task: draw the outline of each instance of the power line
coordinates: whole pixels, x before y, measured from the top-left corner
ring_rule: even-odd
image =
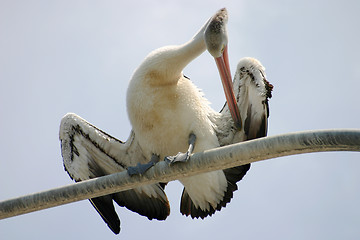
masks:
[[[144,175],[130,177],[125,171],[77,183],[28,195],[7,200],[0,202],[0,219],[8,218],[19,215],[83,200],[126,190],[141,186],[158,182],[168,182],[181,178],[211,171],[229,168],[245,164],[278,157],[313,152],[338,151],[356,151],[360,152],[360,129],[339,129],[337,130],[319,130],[299,132],[261,138],[205,151],[200,153],[193,154],[188,162],[184,163],[177,163],[170,166],[165,162],[160,162],[148,170]]]

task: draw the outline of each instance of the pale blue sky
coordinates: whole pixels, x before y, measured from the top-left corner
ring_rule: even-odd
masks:
[[[270,102],[269,135],[312,129],[339,128],[359,128],[360,50],[359,44],[360,1],[333,1],[283,1],[279,0],[245,1],[111,1],[0,1],[0,200],[40,191],[72,183],[62,166],[58,130],[61,117],[68,112],[74,112],[119,139],[126,140],[131,128],[126,114],[125,99],[127,85],[133,71],[151,50],[165,45],[180,44],[190,39],[210,16],[221,7],[227,7],[229,14],[228,26],[230,63],[233,71],[239,59],[246,56],[257,57],[266,68],[268,79],[274,86],[273,97]],[[183,187],[177,182],[171,182],[166,189],[171,205],[171,214],[165,222],[150,221],[126,209],[117,207],[122,229],[119,237],[113,234],[88,202],[84,201],[0,221],[0,239],[138,239],[142,238],[199,239],[359,239],[360,235],[360,174],[360,153],[341,153],[301,154],[253,164],[228,207],[205,220],[192,220],[179,214],[179,201]],[[207,52],[186,67],[185,72],[204,92],[214,109],[220,109],[225,101],[214,61]]]

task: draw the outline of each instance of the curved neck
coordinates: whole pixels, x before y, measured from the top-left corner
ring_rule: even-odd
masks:
[[[202,27],[193,37],[191,40],[182,45],[180,45],[177,51],[178,56],[182,59],[182,64],[180,64],[179,69],[180,68],[184,69],[186,65],[201,54],[206,50],[206,46],[204,38],[204,33],[211,19],[211,17]]]
[[[144,76],[149,75],[157,77],[146,78],[150,85],[160,85],[175,84],[182,76],[182,71],[191,61],[197,57],[206,50],[206,45],[204,39],[204,32],[207,26],[209,21],[208,20],[205,24],[191,40],[181,45],[173,46],[169,46],[160,48],[154,51],[147,56],[143,62],[136,71],[135,75],[140,74]]]

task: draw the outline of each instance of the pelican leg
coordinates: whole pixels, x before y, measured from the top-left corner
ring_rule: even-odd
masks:
[[[128,167],[127,171],[130,176],[137,175],[142,175],[144,173],[153,166],[159,161],[160,156],[155,154],[152,154],[151,159],[148,163],[142,164],[138,163],[135,167]]]
[[[177,155],[173,156],[168,156],[164,159],[168,164],[172,164],[176,162],[185,162],[189,160],[190,156],[192,153],[195,145],[196,139],[196,135],[192,133],[189,136],[189,147],[187,152],[183,153],[179,152]]]

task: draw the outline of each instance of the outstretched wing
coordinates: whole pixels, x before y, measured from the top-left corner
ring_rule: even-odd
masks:
[[[60,134],[61,148],[65,170],[66,170],[71,178],[77,182],[110,174],[126,170],[130,166],[134,166],[138,163],[145,163],[149,161],[144,155],[132,130],[127,142],[123,142],[102,131],[75,114],[69,113],[63,117],[60,127]],[[120,221],[115,211],[113,204],[113,200],[119,204],[150,219],[164,220],[169,215],[170,209],[168,200],[161,184],[153,184],[105,196],[90,199],[91,203],[112,231],[116,234],[120,232]]]

